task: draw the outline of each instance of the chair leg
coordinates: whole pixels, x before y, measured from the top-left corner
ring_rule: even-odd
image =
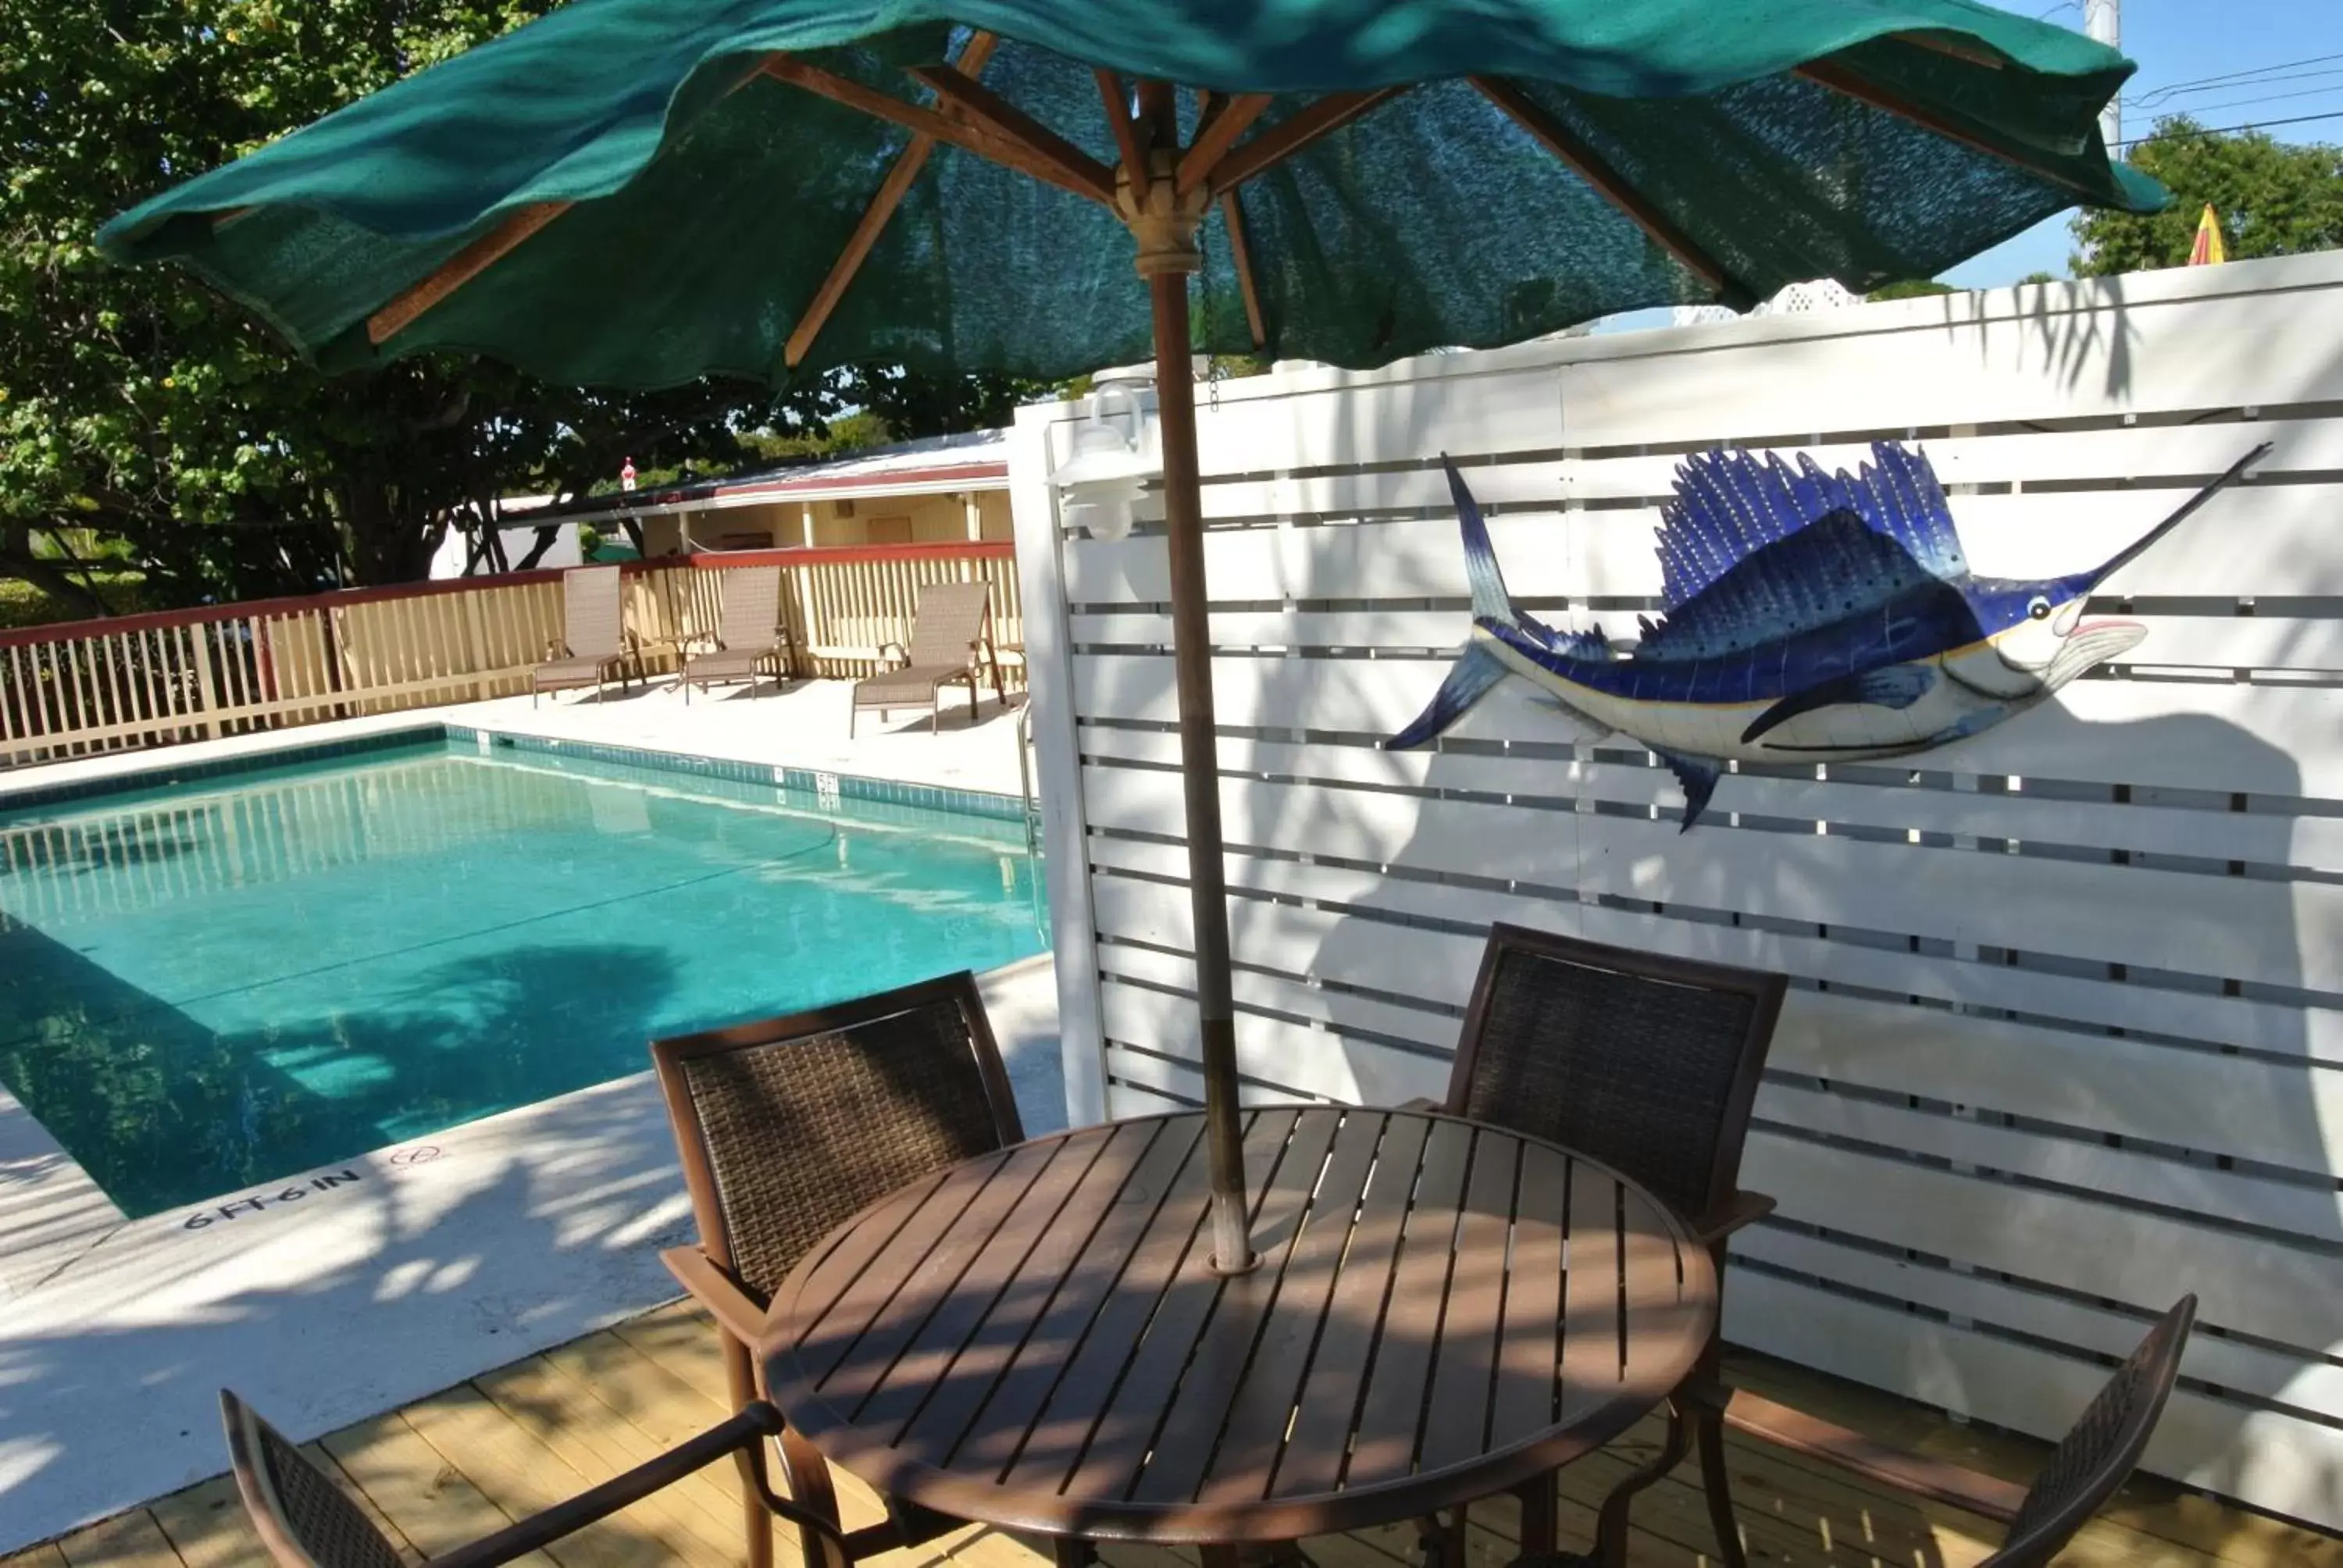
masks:
[[[1603,1568],[1624,1568],[1626,1559],[1633,1496],[1662,1479],[1682,1461],[1686,1450],[1686,1423],[1681,1408],[1673,1398],[1668,1403],[1668,1420],[1661,1450],[1654,1459],[1629,1474],[1604,1499],[1598,1516],[1594,1561]]]
[[[736,1457],[741,1472],[748,1568],[773,1568],[772,1519],[762,1500],[765,1458],[762,1442],[743,1448]],[[720,1330],[729,1388],[737,1412],[758,1398],[754,1361],[749,1347]]]
[[[1746,1568],[1746,1561],[1732,1504],[1722,1413],[1703,1402],[1693,1402],[1689,1417],[1697,1448],[1710,1522],[1718,1542],[1720,1562],[1724,1568]]]

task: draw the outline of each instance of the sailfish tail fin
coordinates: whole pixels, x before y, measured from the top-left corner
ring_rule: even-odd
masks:
[[[1385,749],[1407,749],[1423,744],[1447,729],[1509,672],[1481,641],[1470,642],[1452,666],[1439,689],[1422,714],[1398,734],[1383,742]]]
[[[1522,620],[1509,596],[1483,516],[1453,461],[1443,452],[1442,461],[1458,514],[1473,611],[1475,620],[1484,619],[1509,626],[1519,626]]]

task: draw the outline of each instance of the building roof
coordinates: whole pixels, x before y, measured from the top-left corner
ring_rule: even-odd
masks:
[[[791,500],[838,499],[1005,489],[1008,484],[1007,430],[994,429],[925,439],[871,448],[837,458],[789,464],[761,471],[581,499],[555,508],[564,519],[624,516],[638,518],[694,512]]]

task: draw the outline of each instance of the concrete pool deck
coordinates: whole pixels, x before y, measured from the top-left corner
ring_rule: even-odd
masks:
[[[128,1221],[19,1104],[0,1089],[0,1555],[222,1469],[216,1390],[233,1385],[301,1440],[640,1312],[678,1293],[655,1254],[692,1231],[671,1139],[655,1084],[647,1071],[190,1207]],[[924,719],[846,741],[847,683],[832,681],[762,698],[724,694],[689,705],[660,689],[603,703],[506,699],[13,770],[0,777],[0,800],[57,782],[119,777],[404,729],[431,723],[1015,795],[1019,780],[1014,719],[988,701],[982,724],[927,734]],[[1046,954],[982,977],[985,998],[1029,1130],[1063,1125],[1054,977]]]

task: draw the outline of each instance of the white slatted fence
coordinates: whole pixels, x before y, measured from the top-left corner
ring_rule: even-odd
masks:
[[[1734,1340],[2025,1432],[2058,1432],[2157,1309],[2196,1290],[2202,1323],[2151,1467],[2328,1527],[2343,1526],[2343,256],[2243,264],[1427,358],[1367,375],[1313,370],[1220,385],[1200,417],[1241,1066],[1257,1098],[1386,1101],[1441,1091],[1486,925],[1505,919],[1622,945],[1784,970],[1794,981],[1744,1172],[1782,1211],[1738,1243],[1726,1322]],[[1437,457],[1453,454],[1483,504],[1514,595],[1552,622],[1624,632],[1657,609],[1656,510],[1682,454],[1726,443],[1852,464],[1875,437],[1919,440],[1936,461],[1978,571],[2041,577],[2100,561],[2260,439],[2276,446],[2258,471],[2107,584],[2107,602],[2151,628],[2129,659],[1976,739],[1911,760],[1728,776],[1697,831],[1679,836],[1674,779],[1631,740],[1591,736],[1508,682],[1432,751],[1376,749],[1424,706],[1468,624],[1463,566]],[[1046,804],[1066,1046],[1076,1114],[1134,1113],[1199,1097],[1164,551],[1157,527],[1116,544],[1061,535],[1046,479],[1069,410],[1026,409],[1011,467]]]

